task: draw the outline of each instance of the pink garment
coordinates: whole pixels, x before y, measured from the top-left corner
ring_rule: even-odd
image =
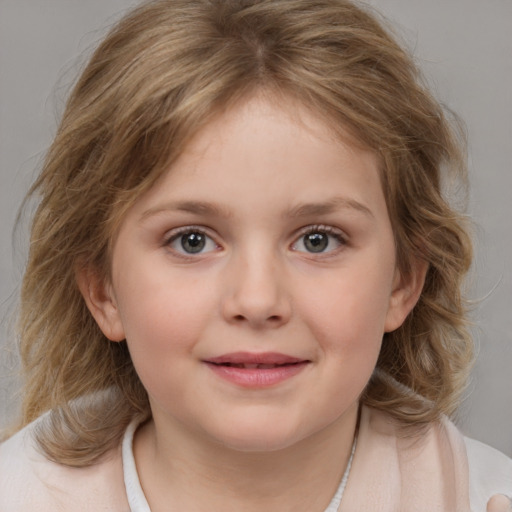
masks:
[[[470,512],[468,462],[464,439],[454,425],[447,420],[428,427],[422,435],[401,436],[398,428],[388,415],[363,406],[357,445],[352,467],[339,512]],[[48,461],[36,450],[33,437],[38,420],[0,446],[0,512],[102,512],[129,512],[125,486],[121,446],[109,453],[102,463],[83,469],[65,467]],[[493,474],[501,481],[506,482],[503,492],[512,492],[512,461],[499,454],[499,458],[491,457],[502,465]],[[487,508],[487,512],[510,512],[509,501],[498,495]],[[492,497],[485,494],[485,501]]]
[[[405,437],[400,433],[392,420],[387,415],[363,407],[358,442],[349,479],[339,511],[344,512],[360,511],[399,512],[470,512],[469,493],[469,474],[464,440],[453,424],[446,420],[431,426],[421,435],[417,434]]]

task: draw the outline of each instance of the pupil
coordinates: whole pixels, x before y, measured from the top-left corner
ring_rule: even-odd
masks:
[[[185,251],[189,253],[197,253],[204,249],[205,243],[205,237],[200,233],[189,233],[184,235],[183,235],[181,240],[182,246]]]
[[[327,247],[328,243],[328,238],[325,234],[319,233],[312,233],[305,236],[305,247],[311,252],[320,252],[324,251]]]

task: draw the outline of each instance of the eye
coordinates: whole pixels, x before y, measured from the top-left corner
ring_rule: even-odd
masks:
[[[165,244],[176,252],[182,254],[191,255],[210,252],[215,250],[219,247],[214,240],[203,231],[195,228],[187,228],[181,230],[176,233],[172,233]]]
[[[342,233],[330,227],[325,226],[314,226],[304,230],[300,237],[292,246],[292,250],[314,254],[325,253],[331,252],[346,244],[346,241]]]

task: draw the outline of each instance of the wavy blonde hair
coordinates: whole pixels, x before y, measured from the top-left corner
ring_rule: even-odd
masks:
[[[72,91],[58,131],[40,175],[29,193],[41,199],[33,220],[29,259],[22,287],[19,326],[25,386],[21,427],[50,410],[36,437],[49,458],[73,466],[91,465],[118,442],[128,422],[136,415],[150,416],[147,395],[134,369],[125,343],[109,343],[94,321],[78,289],[75,274],[85,264],[109,280],[111,243],[125,212],[165,172],[193,134],[221,110],[261,88],[296,98],[336,129],[348,130],[358,141],[381,156],[383,186],[396,240],[398,268],[406,275],[417,258],[430,265],[419,302],[400,329],[385,336],[376,369],[362,397],[363,403],[386,411],[405,425],[423,424],[455,411],[472,359],[472,343],[467,331],[461,285],[471,261],[471,247],[462,216],[449,206],[440,185],[447,175],[465,181],[465,164],[459,136],[440,105],[429,95],[411,58],[372,12],[347,0],[159,0],[143,3],[118,23],[99,46]]]

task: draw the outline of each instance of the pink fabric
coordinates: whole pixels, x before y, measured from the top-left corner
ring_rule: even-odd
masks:
[[[357,446],[347,486],[338,512],[469,512],[469,473],[464,439],[454,426],[447,420],[427,428],[423,433],[403,437],[387,414],[363,407]],[[34,423],[0,446],[0,512],[69,512],[125,512],[129,510],[123,477],[121,447],[111,452],[102,463],[89,468],[75,469],[64,467],[48,461],[35,450],[33,439]],[[500,465],[496,474],[490,466],[488,473],[505,479],[505,486],[496,487],[496,492],[512,491],[512,465],[504,456],[489,456],[490,465]],[[489,502],[487,512],[510,512],[509,500],[501,496],[495,496]],[[483,504],[490,498],[485,491]],[[507,461],[501,465],[501,457]]]
[[[360,424],[358,443],[349,480],[338,512],[380,511],[384,512],[470,512],[469,494],[469,475],[467,458],[464,440],[453,424],[446,420],[431,426],[422,432],[405,436],[388,416],[378,411],[363,407]],[[508,512],[507,501],[502,501],[501,508],[491,509],[496,512]]]
[[[48,461],[36,448],[33,438],[34,423],[0,445],[0,512],[126,512],[130,510],[127,502],[123,478],[121,447],[111,452],[102,463],[86,468],[71,468]]]

